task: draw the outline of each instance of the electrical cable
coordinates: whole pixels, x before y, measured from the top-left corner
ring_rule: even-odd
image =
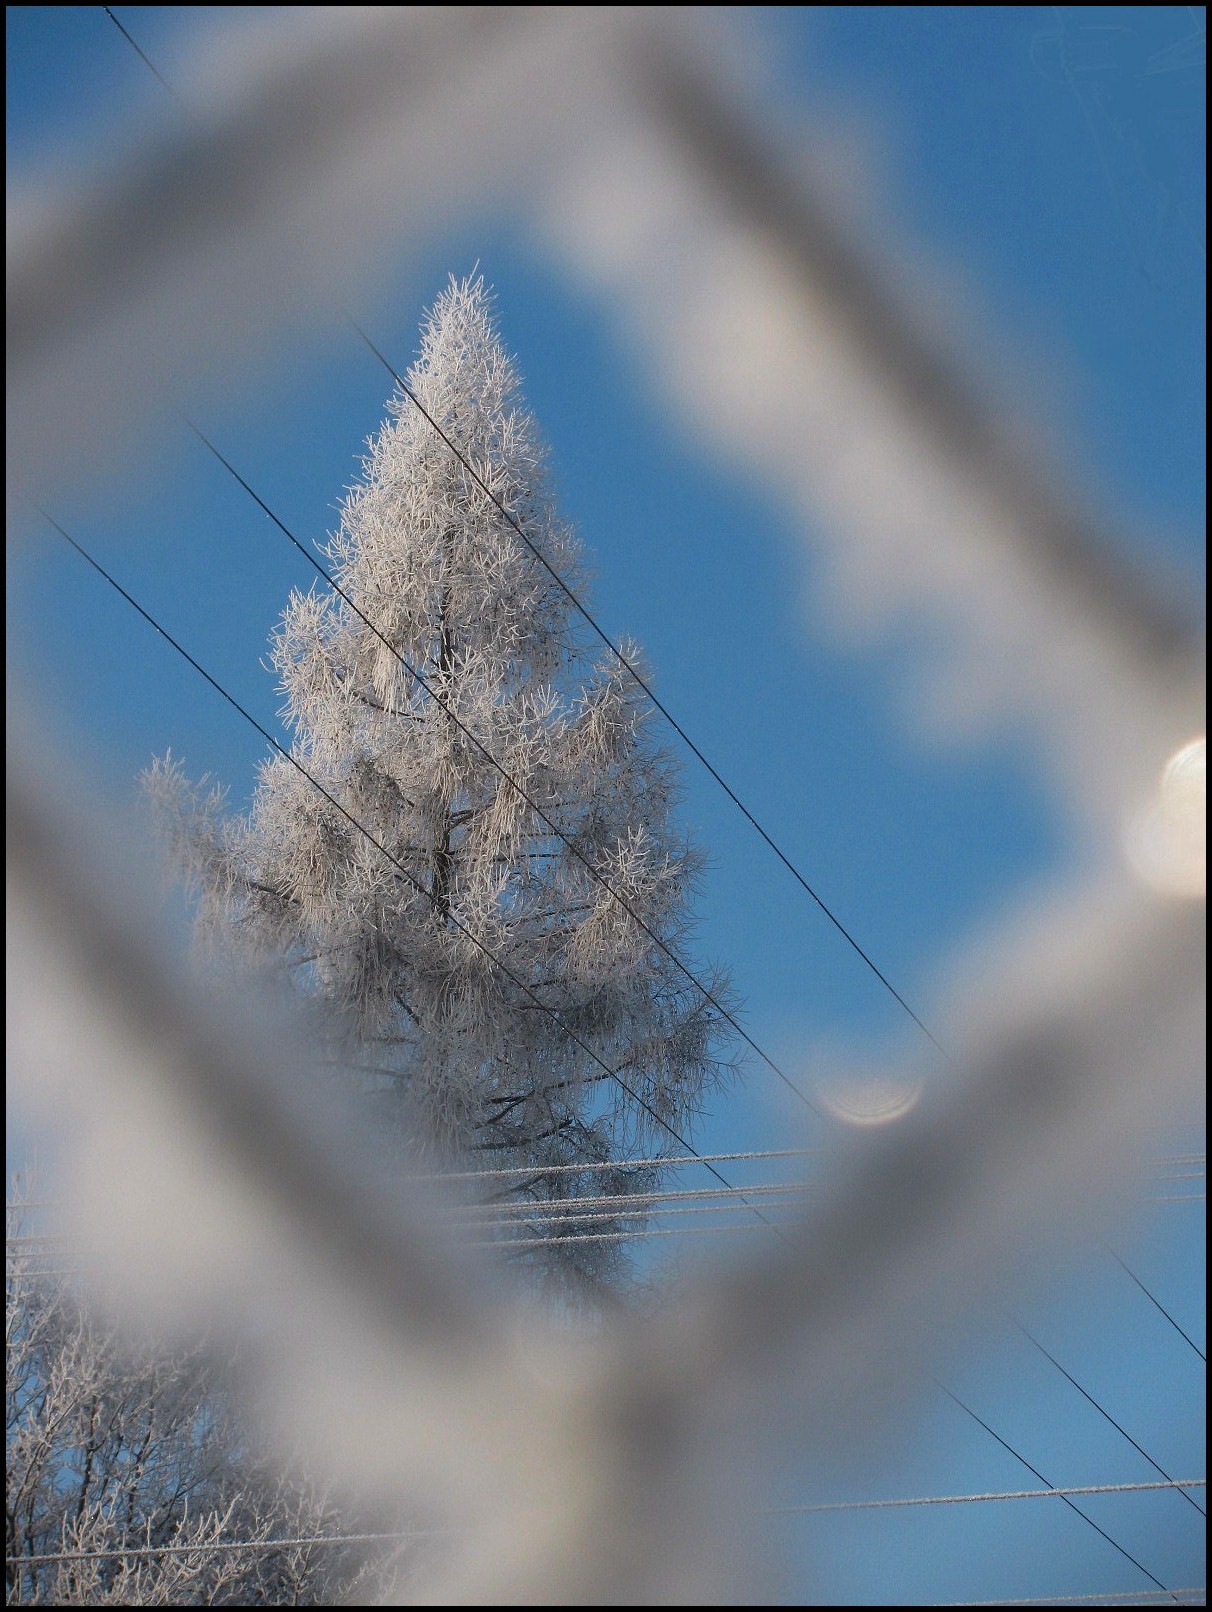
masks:
[[[1152,1457],[1147,1453],[1115,1418],[1093,1397],[1028,1329],[1013,1316],[1008,1316],[1015,1326],[1028,1340],[1104,1418],[1118,1432],[1122,1435],[1163,1478],[1171,1481],[1171,1475]],[[1202,1515],[1206,1515],[1191,1496],[1184,1494],[1184,1498]]]
[[[448,1224],[458,1231],[538,1225],[542,1224],[569,1225],[575,1222],[619,1222],[641,1217],[647,1220],[671,1216],[710,1213],[722,1214],[752,1208],[735,1188],[725,1195],[724,1189],[668,1194],[671,1199],[707,1199],[697,1203],[665,1202],[663,1196],[620,1194],[603,1197],[542,1200],[534,1204],[528,1200],[513,1200],[495,1204],[457,1205]],[[5,1237],[6,1248],[70,1248],[78,1240],[70,1233],[23,1233]],[[808,1201],[801,1190],[794,1187],[745,1187],[745,1194],[763,1198],[768,1208],[798,1208]],[[735,1198],[735,1202],[713,1200]]]
[[[598,1171],[622,1171],[645,1168],[670,1168],[707,1162],[753,1161],[831,1155],[831,1148],[803,1148],[750,1150],[685,1156],[649,1156],[580,1164],[543,1166],[540,1170],[530,1166],[498,1167],[477,1171],[457,1171],[410,1175],[411,1180],[431,1182],[464,1181],[484,1181],[530,1175],[550,1176],[559,1174]],[[29,1200],[25,1205],[10,1202],[9,1209],[20,1207],[35,1208],[60,1207],[62,1199]],[[1163,1169],[1170,1161],[1163,1159],[1157,1163]]]
[[[970,1407],[942,1383],[935,1379],[937,1386],[975,1421],[1008,1452],[1049,1489],[1055,1488],[1042,1473],[1003,1438]],[[1068,1494],[1058,1493],[1058,1498],[1081,1518],[1149,1579],[1159,1590],[1168,1595],[1173,1593],[1132,1554],[1075,1504]]]
[[[1206,1479],[1178,1481],[1070,1486],[1042,1489],[844,1502],[772,1508],[767,1515],[799,1515],[851,1511],[1036,1499],[1061,1498],[1065,1496],[1163,1491],[1171,1488],[1206,1487]]]
[[[434,1529],[403,1532],[388,1532],[339,1535],[323,1535],[265,1540],[217,1541],[192,1545],[141,1546],[124,1549],[115,1548],[97,1551],[73,1551],[32,1554],[6,1558],[6,1567],[17,1568],[38,1565],[99,1560],[120,1560],[229,1551],[266,1550],[359,1543],[397,1542],[446,1534],[452,1531]]]
[[[1169,1323],[1191,1348],[1201,1361],[1206,1365],[1206,1355],[1154,1295],[1117,1252],[1104,1242],[1102,1245],[1106,1250]],[[1160,1199],[1156,1201],[1186,1201]]]
[[[504,1179],[527,1175],[545,1176],[586,1171],[607,1171],[646,1168],[663,1168],[702,1162],[726,1162],[789,1158],[823,1154],[830,1150],[818,1148],[787,1149],[728,1152],[690,1156],[681,1159],[674,1157],[640,1157],[615,1161],[540,1167],[518,1166],[414,1176],[414,1180],[443,1181]]]
[[[457,1533],[453,1528],[338,1534],[240,1541],[219,1540],[192,1545],[141,1546],[90,1551],[39,1553],[6,1558],[7,1568],[84,1561],[188,1555],[206,1551],[264,1550],[365,1543],[393,1543]],[[761,1515],[803,1515],[971,1503],[1000,1502],[1082,1495],[1142,1492],[1171,1487],[1157,1482],[1076,1486],[1051,1489],[997,1492],[829,1503],[820,1505],[763,1508]],[[1187,1480],[1187,1487],[1206,1486],[1206,1479]],[[1195,1594],[1195,1590],[1182,1589],[1164,1594]],[[1024,1604],[1015,1602],[951,1603],[956,1604]]]
[[[184,104],[177,92],[164,77],[110,8],[102,6],[102,9],[157,80],[162,87],[177,104],[184,109]]]
[[[1082,1605],[1153,1604],[1164,1599],[1177,1599],[1181,1597],[1199,1597],[1179,1604],[1200,1605],[1207,1592],[1203,1586],[1162,1591],[1107,1592],[1100,1594],[1082,1594],[999,1600],[987,1600],[940,1603],[945,1606],[970,1607],[1001,1607]]]

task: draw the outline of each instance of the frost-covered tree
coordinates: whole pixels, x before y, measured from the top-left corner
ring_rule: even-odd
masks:
[[[683,954],[691,927],[689,902],[701,858],[675,823],[676,770],[654,739],[644,697],[615,659],[588,656],[568,597],[423,414],[398,391],[326,549],[331,571],[353,607],[326,588],[293,594],[272,643],[296,759],[391,856],[386,856],[282,755],[267,759],[248,815],[225,816],[222,794],[190,785],[171,758],[153,767],[149,785],[201,898],[201,924],[222,953],[277,959],[316,1008],[333,1049],[398,1098],[391,1106],[415,1143],[488,1164],[533,1167],[518,1190],[533,1197],[571,1197],[635,1184],[634,1173],[547,1174],[551,1167],[608,1161],[672,1145],[662,1121],[680,1131],[724,1069],[721,1015],[652,938]],[[427,320],[409,388],[559,574],[579,590],[585,584],[579,545],[544,484],[544,452],[481,279],[449,283]],[[727,982],[714,970],[705,981],[718,1001],[727,998]],[[508,966],[498,968],[469,934]],[[647,934],[611,892],[643,919]]]
[[[125,1338],[86,1301],[79,1283],[61,1268],[78,1257],[63,1239],[30,1237],[21,1201],[6,1207],[6,1605],[215,1606],[364,1604],[409,1565],[409,1541],[331,1542],[384,1524],[337,1503],[299,1470],[287,1472],[255,1451],[221,1373],[201,1345],[191,1351]]]

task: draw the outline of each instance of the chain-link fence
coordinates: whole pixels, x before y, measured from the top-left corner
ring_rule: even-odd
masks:
[[[520,1307],[455,1233],[429,1182],[382,1185],[349,1118],[299,1079],[307,1045],[268,1003],[218,1004],[170,966],[121,827],[88,809],[89,781],[19,706],[9,727],[10,1060],[19,1102],[71,1116],[71,1224],[103,1258],[120,1305],[187,1335],[203,1322],[240,1353],[245,1388],[284,1444],[385,1512],[435,1531],[397,1598],[437,1602],[752,1602],[778,1595],[767,1523],[735,1503],[776,1445],[870,1439],[903,1383],[929,1363],[977,1295],[1024,1280],[1058,1228],[1095,1225],[1105,1183],[1135,1156],[1141,1128],[1183,1111],[1195,1093],[1203,1015],[1202,840],[1166,761],[1202,730],[1202,647],[1193,624],[1119,568],[1115,548],[891,277],[887,243],[866,239],[767,121],[731,54],[723,18],[655,9],[371,9],[267,17],[242,36],[186,118],[127,168],[29,209],[10,233],[10,456],[17,498],[134,456],[142,429],[207,349],[241,362],[375,274],[380,259],[490,205],[524,213],[571,273],[593,285],[647,349],[682,425],[810,524],[855,604],[924,610],[945,629],[960,679],[982,708],[1024,718],[1050,778],[1088,822],[1102,862],[1081,890],[1058,891],[936,1030],[958,1070],[947,1094],[856,1151],[844,1182],[741,1261],[711,1269],[646,1322],[609,1319],[583,1332]],[[717,408],[714,379],[725,372],[750,378]]]

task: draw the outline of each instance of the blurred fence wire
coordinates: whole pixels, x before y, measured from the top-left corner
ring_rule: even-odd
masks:
[[[719,14],[644,8],[289,9],[237,27],[199,67],[189,118],[113,172],[26,199],[9,225],[9,461],[43,498],[108,462],[126,463],[205,353],[235,366],[373,281],[381,264],[482,208],[523,210],[566,266],[611,302],[626,338],[646,348],[680,420],[800,516],[829,561],[839,612],[927,611],[952,648],[947,697],[974,721],[1007,710],[1029,721],[1046,775],[1090,826],[1102,863],[1085,888],[1056,895],[932,1017],[964,1076],[894,1130],[856,1145],[848,1172],[742,1262],[705,1267],[652,1317],[613,1317],[586,1333],[523,1309],[454,1234],[432,1181],[377,1186],[350,1121],[300,1078],[307,1048],[266,1003],[216,1004],[167,962],[141,872],[118,826],[89,806],[89,781],[20,706],[10,722],[8,787],[10,1057],[19,1102],[71,1118],[74,1227],[104,1255],[127,1309],[241,1343],[249,1388],[269,1426],[382,1510],[432,1523],[421,1567],[390,1596],[426,1603],[759,1602],[776,1592],[769,1538],[733,1498],[794,1426],[805,1441],[872,1438],[893,1397],[980,1294],[1014,1285],[1064,1224],[1087,1229],[1144,1129],[1181,1114],[1196,1090],[1203,1022],[1203,851],[1162,785],[1168,757],[1203,730],[1201,638],[1179,605],[1125,570],[1111,532],[978,378],[925,298],[896,290],[894,243],[852,214],[770,119]]]

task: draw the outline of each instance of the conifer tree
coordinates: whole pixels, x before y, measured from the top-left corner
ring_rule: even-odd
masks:
[[[317,1012],[331,1049],[393,1096],[388,1107],[415,1146],[489,1166],[526,1166],[521,1195],[564,1199],[651,1183],[633,1172],[548,1173],[553,1166],[601,1163],[674,1147],[664,1123],[683,1134],[707,1090],[726,1070],[720,1015],[590,870],[594,870],[670,949],[684,956],[692,925],[689,902],[702,859],[675,824],[676,768],[655,740],[645,697],[616,660],[586,653],[569,599],[423,414],[398,391],[326,548],[329,569],[358,612],[324,586],[291,596],[272,645],[295,757],[391,855],[390,860],[281,755],[266,760],[248,814],[226,816],[222,794],[191,785],[171,757],[154,765],[147,782],[199,894],[199,923],[226,956],[276,960]],[[490,293],[479,278],[450,283],[427,318],[409,388],[559,574],[579,591],[585,586],[580,547],[545,487],[543,447],[495,325]],[[554,1220],[543,1233],[598,1231],[600,1226]],[[718,1000],[727,1000],[728,981],[713,970],[704,979]],[[468,932],[507,965],[508,975],[468,938]]]

